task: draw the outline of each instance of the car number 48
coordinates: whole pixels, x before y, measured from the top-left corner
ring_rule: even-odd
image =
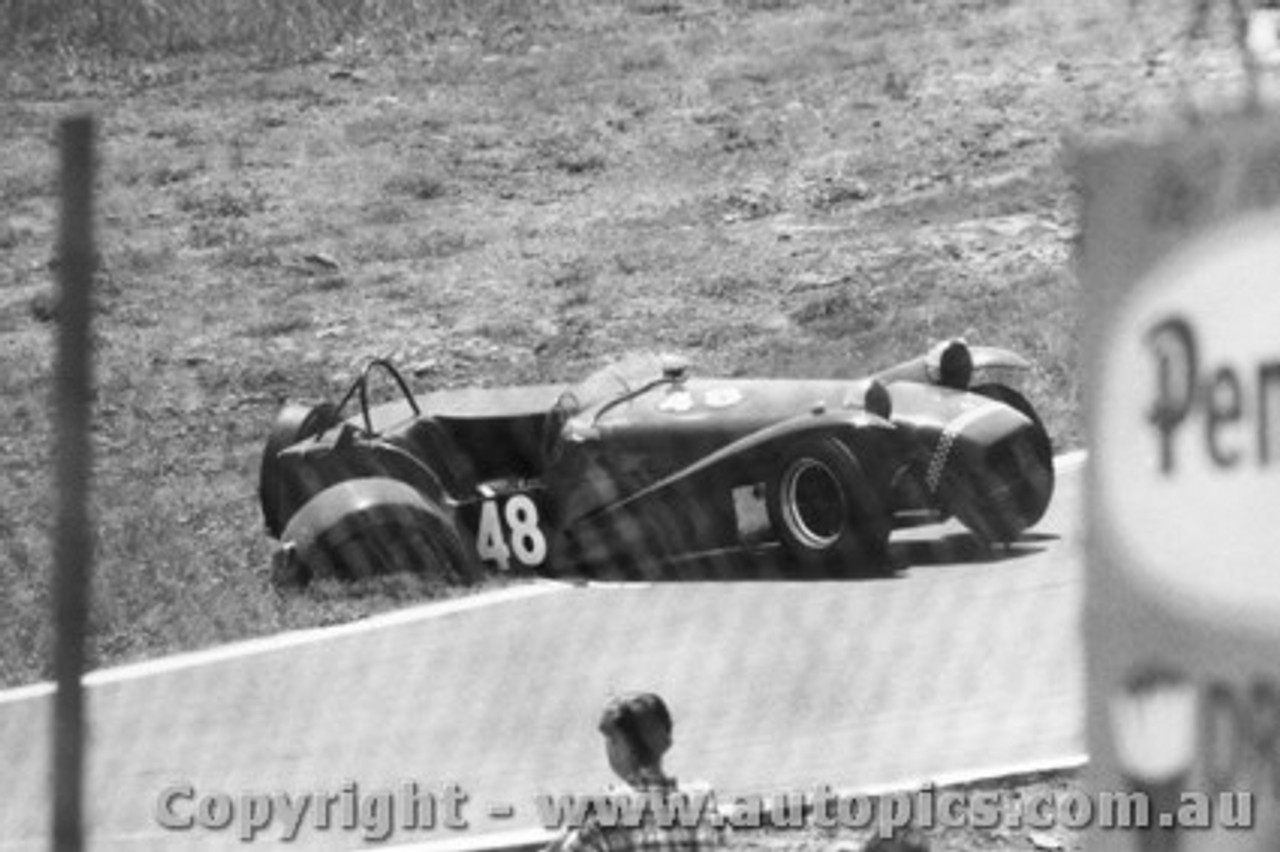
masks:
[[[482,560],[495,562],[502,571],[510,570],[510,561],[513,556],[519,564],[525,567],[536,567],[545,561],[547,554],[547,542],[539,523],[538,507],[528,495],[519,494],[509,498],[499,513],[498,501],[491,499],[483,503],[479,519],[476,543],[477,553]]]

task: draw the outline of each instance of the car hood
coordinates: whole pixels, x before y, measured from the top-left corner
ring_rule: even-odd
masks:
[[[862,410],[870,380],[688,379],[662,382],[590,408],[573,419],[578,425],[610,431],[618,429],[680,429],[712,424],[722,427],[737,424],[746,429],[758,428],[811,410],[844,408]]]

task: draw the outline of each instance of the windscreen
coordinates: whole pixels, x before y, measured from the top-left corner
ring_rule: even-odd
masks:
[[[588,408],[621,396],[661,378],[663,374],[662,359],[653,353],[638,353],[629,355],[594,372],[562,394],[556,406],[557,411],[564,415],[571,416]]]

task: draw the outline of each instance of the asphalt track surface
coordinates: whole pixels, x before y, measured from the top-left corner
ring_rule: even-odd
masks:
[[[418,793],[442,795],[454,783],[469,796],[459,809],[469,828],[400,829],[380,844],[482,845],[538,834],[534,795],[598,791],[612,781],[595,726],[601,702],[618,691],[652,688],[669,700],[677,726],[666,768],[683,780],[703,780],[725,794],[810,792],[818,786],[869,792],[1071,765],[1083,756],[1083,673],[1079,621],[1082,587],[1079,454],[1060,461],[1059,487],[1048,515],[1024,541],[997,554],[980,551],[957,526],[928,526],[896,535],[894,548],[910,565],[895,578],[858,581],[703,583],[582,587],[536,584],[414,609],[341,627],[275,637],[90,675],[90,757],[86,792],[90,849],[269,848],[284,845],[279,820],[244,844],[235,829],[168,830],[155,817],[163,790],[189,783],[196,798],[227,793],[243,818],[245,793],[370,795],[414,782]],[[0,694],[0,850],[48,849],[50,687],[46,683]],[[339,803],[328,829],[316,828],[311,813],[290,848],[349,849],[371,841],[362,825],[343,828]],[[195,801],[177,799],[178,817],[194,815]]]

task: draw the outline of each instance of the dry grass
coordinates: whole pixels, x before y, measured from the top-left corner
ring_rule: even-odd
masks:
[[[302,0],[282,4],[271,0],[185,0],[181,2],[156,2],[152,0],[97,0],[93,3],[48,2],[44,0],[3,0],[0,4],[0,19],[8,23],[0,42],[9,49],[56,47],[69,57],[104,50],[113,55],[147,58],[214,50],[242,52],[279,62],[311,57],[348,39],[364,37],[406,45],[430,39],[441,33],[499,25],[506,28],[534,20],[542,21],[559,6],[547,0]]]

